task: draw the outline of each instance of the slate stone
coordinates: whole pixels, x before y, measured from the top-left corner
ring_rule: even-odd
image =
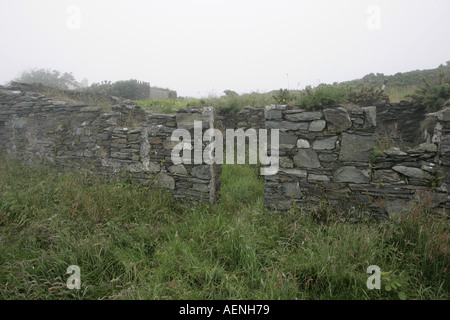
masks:
[[[330,182],[330,178],[329,177],[325,175],[309,174],[308,177],[308,181],[315,182]]]
[[[337,160],[338,159],[338,155],[333,153],[320,153],[319,156],[318,155],[320,161],[329,162],[333,162]]]
[[[143,166],[145,170],[151,173],[156,173],[161,171],[161,166],[157,163],[151,162],[147,160],[146,160],[144,161],[143,162]]]
[[[174,190],[175,188],[175,182],[174,178],[162,172],[159,172],[155,177],[155,181],[156,185],[162,188]]]
[[[301,121],[307,121],[318,120],[322,118],[322,113],[320,112],[297,112],[299,113],[295,113],[285,114],[285,118],[290,121],[296,121],[294,122]]]
[[[343,133],[342,138],[341,147],[339,157],[339,161],[346,161],[365,162],[369,161],[373,153],[374,141],[373,136],[365,136],[347,133]]]
[[[286,157],[280,157],[279,159],[279,163],[280,167],[285,168],[293,168],[293,162],[290,158]]]
[[[169,127],[176,127],[177,125],[176,121],[172,120],[170,120],[166,122],[165,125]]]
[[[12,108],[25,108],[34,106],[34,103],[33,102],[29,102],[23,101],[21,102],[20,102],[12,106]]]
[[[186,169],[183,164],[178,164],[180,165],[173,165],[168,168],[169,171],[174,174],[187,175],[188,173]]]
[[[437,112],[436,115],[438,119],[438,120],[447,122],[450,121],[450,108],[446,108],[448,109],[444,109]]]
[[[373,181],[378,182],[396,182],[400,181],[400,177],[398,173],[392,170],[375,170],[373,176]]]
[[[313,168],[317,168],[321,167],[320,162],[315,151],[310,149],[299,149],[297,153],[294,158],[294,163],[296,167]]]
[[[293,131],[300,130],[308,130],[309,123],[305,122],[295,123],[297,122],[285,121],[266,121],[266,128],[273,129],[279,129],[280,132],[283,132],[291,130]]]
[[[421,169],[428,172],[432,173],[436,172],[437,168],[435,163],[429,162],[423,162],[421,166]]]
[[[194,183],[192,188],[193,190],[205,193],[208,193],[210,191],[209,188],[208,184],[206,184]]]
[[[335,182],[346,182],[358,184],[368,183],[371,179],[360,170],[353,166],[345,166],[336,170],[333,180]]]
[[[345,130],[351,127],[352,123],[350,118],[349,115],[345,109],[338,107],[340,108],[334,108],[332,109],[330,108],[323,111],[328,128],[328,130],[333,131],[333,130],[340,131]]]
[[[413,149],[413,151],[418,152],[437,152],[437,146],[435,144],[429,143],[423,143],[418,146],[418,147]]]
[[[269,120],[280,119],[282,118],[282,111],[274,108],[273,109],[265,108],[265,119]]]
[[[322,131],[325,127],[326,125],[326,121],[324,120],[314,120],[316,121],[312,121],[309,125],[309,131],[314,132],[318,132]]]
[[[413,167],[409,167],[398,165],[393,167],[392,168],[392,169],[402,174],[412,178],[422,179],[426,179],[430,177],[430,175],[425,173],[424,171],[418,168]]]
[[[364,116],[364,121],[363,128],[366,129],[374,127],[376,127],[376,107],[374,106],[367,106],[369,107],[364,107],[362,108]]]
[[[385,203],[385,209],[387,213],[388,213],[390,217],[399,217],[410,212],[411,208],[411,202],[406,200],[400,199],[397,199],[393,200],[387,200],[383,203]]]
[[[296,176],[297,177],[306,178],[307,176],[307,172],[305,170],[295,169],[286,169],[282,168],[284,169],[279,169],[280,174],[281,173],[284,173],[290,175]]]
[[[283,187],[284,193],[287,197],[300,198],[302,195],[300,191],[299,183],[297,182],[286,182],[288,183],[283,183]]]
[[[287,133],[285,132],[280,132],[279,135],[279,144],[292,145],[296,145],[298,139],[296,135]]]
[[[302,149],[306,149],[310,148],[310,145],[308,141],[304,139],[298,139],[296,143],[297,147],[298,148]]]
[[[80,109],[80,112],[99,112],[101,111],[101,107],[89,106],[91,107],[84,107]]]
[[[333,137],[320,140],[316,140],[313,144],[313,147],[311,147],[315,150],[331,150],[335,148],[336,146],[336,142],[338,138],[339,137],[335,136]]]
[[[22,129],[26,127],[28,123],[28,122],[26,118],[13,118],[12,122],[14,130],[15,129]]]
[[[115,152],[111,152],[111,157],[113,158],[125,160],[127,159],[131,159],[131,155],[128,153]]]
[[[407,153],[406,153],[402,151],[397,147],[394,147],[387,150],[384,150],[383,153],[387,155],[394,156],[407,156]]]
[[[198,178],[203,180],[207,180],[211,178],[209,165],[197,165],[192,169],[191,173],[193,177]]]

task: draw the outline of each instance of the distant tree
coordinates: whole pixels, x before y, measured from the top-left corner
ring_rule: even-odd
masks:
[[[104,81],[100,83],[94,83],[89,87],[89,91],[120,97],[128,99],[136,100],[136,93],[138,85],[138,81],[134,79],[124,80],[117,81],[113,83],[110,81]]]
[[[136,99],[136,92],[138,84],[137,80],[131,79],[129,80],[123,80],[115,82],[112,87],[112,91],[110,94],[114,96],[122,97],[128,99]]]
[[[230,90],[224,90],[225,95],[228,96],[238,96],[238,93],[234,92],[236,91]]]
[[[72,73],[61,73],[60,71],[48,69],[33,69],[24,71],[20,74],[18,78],[13,79],[18,82],[29,83],[41,83],[46,86],[54,87],[58,87],[62,89],[70,89],[78,86],[78,85]]]

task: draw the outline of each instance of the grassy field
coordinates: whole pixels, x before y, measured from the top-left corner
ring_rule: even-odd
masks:
[[[263,182],[255,167],[247,165],[227,165],[223,167],[221,199],[216,205],[182,206],[166,194],[135,184],[116,181],[106,183],[82,171],[62,173],[43,165],[31,169],[8,159],[2,159],[0,165],[0,299],[401,299],[449,299],[449,226],[447,218],[427,209],[425,204],[418,204],[411,213],[400,218],[380,222],[370,221],[355,222],[345,221],[326,205],[309,210],[292,209],[284,213],[268,210],[263,205]],[[69,290],[66,286],[68,265],[78,265],[81,271],[81,290]],[[382,273],[380,290],[369,290],[365,284],[369,276],[366,271],[370,265],[380,266]]]

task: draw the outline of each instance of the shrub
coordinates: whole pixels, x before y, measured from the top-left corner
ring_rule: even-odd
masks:
[[[292,99],[292,97],[290,91],[287,89],[279,89],[279,90],[276,94],[272,96],[276,103],[285,104],[291,101]]]
[[[423,79],[420,87],[412,94],[407,96],[414,100],[420,105],[426,108],[428,112],[434,112],[439,110],[442,108],[445,101],[450,98],[450,78],[445,78],[443,73],[440,73],[437,81],[433,82],[430,82],[425,79]]]
[[[348,97],[348,102],[364,107],[380,101],[389,101],[389,96],[385,91],[371,87],[364,87],[357,91],[353,91],[351,88]]]
[[[314,89],[309,86],[307,86],[304,93],[297,102],[299,106],[308,110],[319,110],[336,105],[340,103],[346,103],[348,100],[348,89],[346,88],[331,86],[320,86]]]

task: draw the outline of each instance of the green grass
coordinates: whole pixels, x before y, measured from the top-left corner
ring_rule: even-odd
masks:
[[[267,105],[275,103],[275,101],[269,93],[249,93],[235,96],[225,96],[217,97],[213,96],[197,99],[187,99],[183,98],[173,99],[158,99],[138,100],[136,104],[146,109],[162,113],[172,113],[179,109],[182,109],[188,107],[196,107],[213,106],[218,109],[227,109],[232,112],[236,112],[243,109],[245,106],[258,107],[262,108]]]
[[[410,100],[412,99],[408,96],[412,94],[413,94],[418,87],[417,85],[408,85],[410,86],[400,87],[392,87],[388,86],[386,89],[386,93],[388,94],[392,102],[393,101],[397,101],[405,99],[406,100]]]
[[[221,199],[216,205],[182,206],[166,194],[141,185],[115,181],[107,183],[84,172],[61,172],[43,165],[31,169],[9,159],[2,159],[0,165],[0,299],[398,299],[401,291],[410,299],[449,299],[448,257],[449,243],[448,220],[427,209],[425,204],[416,206],[410,214],[401,219],[380,222],[368,221],[357,223],[344,222],[328,205],[311,210],[292,209],[284,213],[268,210],[263,205],[263,181],[254,165],[223,165]],[[368,265],[378,265],[383,273],[381,290],[368,290],[366,286]],[[66,270],[69,265],[78,265],[81,270],[81,290],[68,290]],[[316,219],[322,215],[328,219]]]
[[[331,86],[324,86],[313,89],[309,88],[306,89],[304,94],[297,100],[298,105],[308,110],[320,110],[325,108],[334,106],[341,103],[347,103],[349,93],[348,88],[344,88]]]
[[[157,113],[173,113],[177,110],[186,108],[190,106],[196,106],[200,103],[195,99],[149,99],[147,100],[138,100],[137,105],[145,109],[153,111]]]

